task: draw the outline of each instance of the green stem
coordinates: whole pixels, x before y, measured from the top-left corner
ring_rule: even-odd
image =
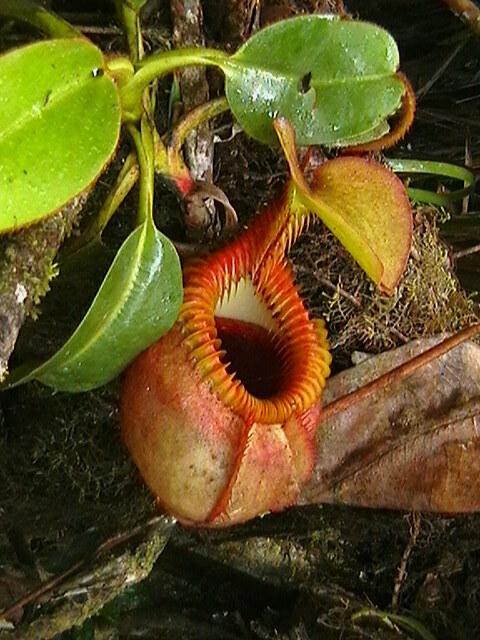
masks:
[[[24,22],[31,25],[46,35],[55,38],[76,38],[83,37],[82,33],[73,27],[67,22],[41,6],[37,3],[31,0],[1,0],[0,5],[0,16],[4,16],[15,20]]]
[[[128,124],[128,130],[135,144],[140,170],[139,200],[138,209],[138,224],[143,224],[147,219],[153,220],[154,171],[154,147],[153,134],[151,126],[145,113],[141,120],[141,127],[140,131],[132,124]]]
[[[123,25],[126,36],[131,61],[136,63],[142,58],[144,53],[143,42],[140,26],[138,10],[136,11],[125,3],[123,0],[115,0],[115,4],[118,15]]]
[[[203,123],[228,110],[229,106],[225,97],[220,98],[207,102],[197,107],[185,115],[172,132],[170,143],[170,147],[174,153],[179,153],[188,135],[196,128]]]
[[[180,158],[177,164],[168,159],[167,151],[156,130],[153,131],[153,147],[154,167],[155,171],[174,177],[183,176],[183,169],[189,177],[188,171],[181,161],[180,155],[181,147],[188,133],[200,123],[222,112],[229,107],[224,97],[201,106],[182,120],[172,134],[172,142],[175,141],[175,146],[173,151],[169,148],[168,152]],[[72,253],[89,244],[99,239],[108,223],[137,181],[139,176],[139,166],[136,154],[132,152],[126,159],[114,185],[103,204],[98,214],[92,222],[78,238],[70,246]],[[134,139],[135,133],[131,134]]]
[[[465,197],[473,192],[475,185],[475,178],[472,172],[464,167],[448,163],[433,161],[390,159],[386,159],[392,170],[398,173],[405,174],[439,175],[444,177],[458,180],[464,183],[464,188],[447,193],[439,193],[423,189],[408,187],[407,192],[412,200],[418,202],[423,202],[440,206],[447,206],[457,200]]]
[[[71,246],[72,252],[77,250],[101,238],[103,231],[112,217],[118,209],[135,184],[138,179],[139,173],[139,168],[136,155],[132,151],[126,159],[118,176],[114,186],[108,195],[95,219],[92,222],[78,238],[76,242],[72,242]]]
[[[187,66],[216,66],[222,68],[229,57],[225,52],[213,49],[195,48],[188,48],[162,52],[145,58],[136,65],[138,70],[134,75],[124,86],[120,88],[122,105],[124,109],[125,119],[129,121],[139,120],[141,114],[139,107],[143,90],[155,79],[161,76],[172,72],[176,69]]]
[[[171,174],[174,179],[184,180],[186,185],[190,182],[190,187],[193,186],[193,181],[183,159],[181,151],[184,143],[188,135],[197,127],[203,123],[229,109],[227,99],[223,97],[218,99],[207,102],[197,107],[187,114],[178,124],[172,132],[170,142],[167,150],[166,167],[167,171]]]
[[[162,174],[169,174],[169,162],[168,157],[167,148],[161,138],[157,130],[155,128],[154,133],[154,167],[156,172]]]

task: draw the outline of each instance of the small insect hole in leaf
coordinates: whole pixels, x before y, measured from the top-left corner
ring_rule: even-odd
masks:
[[[312,72],[308,72],[301,78],[298,89],[299,93],[306,94],[310,89],[310,85],[312,77]]]
[[[92,71],[92,76],[96,78],[97,77],[102,77],[104,73],[103,69],[99,68],[94,68]]]

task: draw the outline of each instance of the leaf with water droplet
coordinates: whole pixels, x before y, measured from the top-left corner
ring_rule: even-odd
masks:
[[[275,143],[276,139],[272,124],[275,117],[286,117],[294,127],[299,145],[323,144],[328,145],[351,145],[381,137],[389,130],[387,119],[400,108],[405,88],[402,78],[397,75],[399,60],[397,45],[389,33],[375,25],[323,15],[299,17],[274,24],[252,37],[231,57],[221,64],[226,76],[226,94],[230,107],[240,124],[249,135],[269,144]]]
[[[75,332],[60,350],[44,364],[30,369],[14,371],[7,380],[7,388],[35,379],[58,390],[73,392],[84,391],[103,385],[118,375],[133,358],[168,331],[177,317],[182,299],[182,277],[178,256],[171,242],[153,226],[153,222],[149,219],[128,236],[118,252],[89,310]]]
[[[71,38],[39,42],[10,52],[0,57],[0,93],[2,104],[0,113],[0,233],[31,224],[55,212],[78,194],[89,190],[113,155],[119,139],[121,116],[119,93],[113,78],[108,74],[102,52],[88,40]]]

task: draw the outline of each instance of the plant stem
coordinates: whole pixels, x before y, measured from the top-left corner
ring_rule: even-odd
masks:
[[[142,36],[140,27],[138,10],[137,12],[122,0],[115,0],[115,4],[118,15],[122,21],[127,40],[130,58],[135,64],[142,58],[144,53]]]
[[[140,187],[138,211],[138,224],[142,224],[149,219],[153,219],[154,172],[154,150],[153,135],[151,126],[145,113],[141,120],[141,127],[140,131],[132,124],[128,125],[128,129],[136,148],[140,171]]]
[[[188,47],[205,47],[205,41],[203,26],[203,13],[201,0],[170,0],[170,13],[172,24],[172,44],[174,48],[179,50]],[[209,182],[213,181],[213,167],[214,151],[213,136],[209,123],[205,121],[200,123],[186,140],[184,147],[184,156],[192,179]],[[177,82],[183,114],[188,114],[200,105],[207,103],[210,98],[210,91],[205,67],[187,67],[175,73],[174,78]],[[215,215],[214,207],[212,201],[208,199],[203,202],[210,215]]]
[[[174,175],[182,175],[188,172],[182,157],[181,152],[182,147],[187,137],[195,128],[228,109],[228,101],[223,97],[218,99],[207,102],[199,106],[191,111],[183,117],[172,132],[170,143],[168,147],[168,154],[169,166]]]
[[[211,118],[227,109],[228,105],[225,98],[219,99],[202,105],[182,119],[172,134],[171,142],[168,152],[155,129],[153,133],[153,145],[154,167],[155,171],[176,179],[181,178],[188,179],[189,175],[181,157],[181,148],[187,134],[200,123]],[[123,201],[127,196],[137,181],[140,173],[136,155],[132,151],[126,159],[118,176],[116,182],[103,204],[97,216],[77,240],[71,244],[71,251],[77,250],[101,237],[104,229]],[[135,133],[130,132],[135,140]]]
[[[377,618],[386,624],[390,628],[395,624],[399,627],[407,630],[407,631],[415,633],[420,640],[436,640],[435,636],[419,621],[410,616],[371,609],[364,609],[354,613],[351,617],[352,624],[356,624],[361,620],[370,617]]]
[[[130,192],[138,179],[139,173],[139,168],[136,156],[132,151],[126,159],[114,185],[103,204],[98,214],[92,222],[78,238],[78,242],[72,243],[72,249],[76,250],[92,242],[101,237],[104,229],[121,204]]]
[[[219,50],[199,48],[188,48],[163,52],[149,56],[138,62],[137,66],[138,70],[130,81],[120,88],[122,104],[125,112],[125,118],[130,121],[139,119],[141,114],[138,109],[143,91],[154,79],[185,66],[216,66],[222,68],[228,58],[227,54]]]
[[[31,25],[46,35],[51,37],[60,38],[76,38],[83,37],[82,33],[73,27],[67,22],[58,16],[42,7],[30,0],[1,0],[0,5],[0,15],[5,17],[24,22]]]

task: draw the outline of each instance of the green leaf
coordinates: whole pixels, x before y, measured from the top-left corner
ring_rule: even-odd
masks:
[[[37,221],[59,209],[75,196],[91,187],[113,155],[119,138],[121,119],[119,94],[114,81],[106,72],[104,57],[101,51],[85,39],[62,39],[36,43],[10,52],[0,58],[0,184],[0,232],[17,229]]]
[[[269,144],[275,143],[276,139],[272,124],[274,118],[285,117],[294,127],[298,144],[350,145],[380,137],[389,130],[387,118],[399,109],[405,89],[403,82],[396,74],[399,58],[396,43],[386,31],[372,24],[319,15],[299,17],[274,24],[252,37],[231,57],[221,64],[226,76],[226,94],[231,110],[245,131],[254,138]]]
[[[120,248],[88,312],[72,336],[58,352],[45,363],[27,372],[13,373],[7,381],[7,388],[35,379],[58,390],[73,392],[85,391],[103,385],[118,375],[134,357],[163,335],[172,325],[178,314],[182,298],[182,277],[178,256],[171,242],[148,221],[133,231]]]
[[[377,618],[391,628],[392,623],[397,624],[401,629],[405,629],[407,632],[412,633],[421,640],[436,640],[435,636],[419,621],[411,616],[404,615],[371,609],[363,609],[356,612],[351,616],[352,623],[356,624],[363,619],[371,617],[373,618]]]

